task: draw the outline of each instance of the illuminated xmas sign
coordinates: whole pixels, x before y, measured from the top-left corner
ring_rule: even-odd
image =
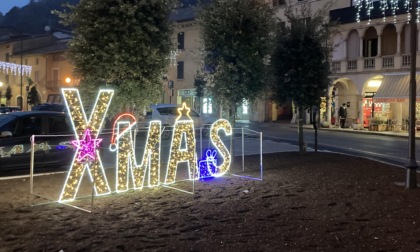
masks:
[[[97,137],[102,128],[103,122],[107,111],[112,99],[114,92],[113,90],[100,90],[88,121],[85,112],[78,90],[73,88],[64,88],[62,91],[66,106],[69,112],[76,139],[73,143],[77,146],[76,152],[60,197],[59,201],[71,201],[75,198],[83,176],[86,169],[94,185],[95,195],[101,195],[108,194],[111,192],[98,151],[96,149],[98,142]],[[92,144],[92,134],[93,136],[93,147]]]
[[[74,200],[81,182],[84,173],[87,169],[94,186],[96,196],[107,194],[111,192],[97,148],[102,140],[97,138],[102,126],[105,116],[113,95],[113,90],[100,90],[89,120],[88,121],[77,89],[64,89],[62,90],[77,140],[71,142],[77,149],[59,200],[61,202]],[[160,121],[150,121],[143,158],[140,164],[136,162],[133,135],[137,121],[133,114],[126,113],[118,116],[114,122],[110,148],[111,152],[116,152],[116,186],[115,191],[118,193],[128,191],[130,178],[135,189],[141,189],[145,186],[152,187],[161,185],[160,170],[161,138],[162,126]],[[232,135],[232,128],[228,120],[220,119],[213,124],[210,131],[211,142],[217,150],[206,154],[205,164],[200,160],[200,166],[206,166],[206,173],[201,173],[198,168],[194,124],[189,114],[190,110],[185,103],[178,109],[179,115],[175,121],[170,148],[169,157],[164,184],[171,184],[176,182],[178,164],[184,162],[188,164],[188,170],[189,180],[212,176],[219,177],[226,173],[229,169],[232,157],[218,134],[221,129],[227,135]],[[216,152],[221,154],[224,163],[217,165]]]

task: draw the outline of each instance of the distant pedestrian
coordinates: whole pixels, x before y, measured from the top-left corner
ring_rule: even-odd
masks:
[[[339,119],[340,127],[343,128],[344,128],[347,115],[347,112],[346,105],[344,102],[341,107],[339,109]]]

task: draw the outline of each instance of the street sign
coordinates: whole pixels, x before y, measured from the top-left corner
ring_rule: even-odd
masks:
[[[182,89],[178,90],[178,96],[187,97],[197,96],[196,95],[196,90],[195,88],[193,89]]]

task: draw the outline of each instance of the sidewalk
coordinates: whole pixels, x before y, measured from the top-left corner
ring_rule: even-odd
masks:
[[[384,135],[396,137],[407,138],[408,136],[408,131],[369,131],[369,130],[365,128],[361,129],[345,128],[340,128],[337,126],[330,126],[330,128],[325,128],[321,127],[317,129],[320,130],[332,131],[341,132],[361,134],[382,135]],[[286,127],[288,126],[293,128],[297,128],[298,126],[297,124],[293,124],[287,121],[277,121],[273,122],[252,122],[242,123],[244,122],[237,123],[237,126],[244,127],[248,127],[245,125],[247,125],[251,126],[252,124],[256,125],[260,124],[261,125],[265,124],[266,125],[279,125]],[[312,124],[306,124],[302,126],[306,129],[314,130],[312,129],[314,129]],[[420,139],[420,130],[418,133],[416,130],[416,139]]]
[[[340,128],[336,126],[330,126],[330,128],[319,128],[319,130],[323,130],[336,131],[352,133],[359,133],[377,135],[383,135],[399,137],[408,137],[408,131],[369,131],[369,130],[365,128],[361,129],[345,128]],[[304,127],[309,129],[313,129],[313,125],[304,125]],[[420,131],[418,134],[416,131],[416,138],[420,138]],[[292,126],[297,127],[297,125],[295,124],[291,124]]]

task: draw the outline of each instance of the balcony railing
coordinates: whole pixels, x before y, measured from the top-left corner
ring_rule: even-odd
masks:
[[[355,59],[353,60],[347,60],[347,70],[353,71],[351,70],[357,70],[357,60]]]
[[[384,56],[382,59],[382,67],[385,68],[394,68],[394,56]]]
[[[402,67],[409,67],[411,64],[411,59],[410,55],[402,55]]]
[[[364,58],[364,69],[374,69],[375,67],[375,58]]]
[[[330,62],[331,71],[336,74],[340,75],[349,72],[353,73],[356,72],[370,72],[375,71],[379,72],[388,71],[406,71],[410,66],[410,61],[411,59],[410,55],[404,54],[397,54],[393,55],[382,56],[372,57],[360,57],[356,59],[347,59],[337,60]],[[416,56],[417,62],[420,62],[420,50]],[[416,69],[420,71],[420,65]]]

